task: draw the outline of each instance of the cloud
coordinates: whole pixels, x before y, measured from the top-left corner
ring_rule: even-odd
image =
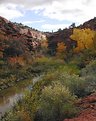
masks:
[[[28,9],[28,8],[32,8],[44,5],[50,4],[53,3],[51,2],[55,0],[48,0],[49,1],[45,0],[47,1],[43,0],[0,0],[1,5],[3,3],[7,4],[5,3],[10,3],[19,5],[23,5],[24,7]]]
[[[25,14],[23,13],[19,10],[17,9],[17,5],[13,4],[1,4],[0,7],[0,16],[2,16],[10,20],[11,19],[21,17]]]
[[[70,24],[45,24],[41,26],[43,30],[48,31],[46,30],[53,31],[51,30],[57,31],[59,28],[62,29],[69,27]]]
[[[37,10],[35,11],[39,12],[39,10],[43,10],[43,12],[39,13],[42,15],[52,19],[56,19],[61,21],[62,20],[69,20],[79,22],[79,23],[89,19],[95,16],[96,6],[96,0],[58,0],[60,1],[56,0],[18,0],[20,1],[16,0],[0,0],[1,3],[10,3],[15,4],[21,6],[22,6],[26,9],[33,10]],[[17,11],[17,13],[21,14],[20,11]]]
[[[28,24],[41,23],[45,21],[46,20],[37,20],[33,21],[27,21],[21,22],[25,25]]]
[[[74,22],[78,22],[81,23],[85,21],[94,17],[95,16],[96,6],[96,1],[94,0],[90,0],[90,2],[90,4],[85,4],[84,2],[84,0],[69,0],[66,1],[62,0],[62,2],[56,1],[54,1],[52,5],[46,7],[45,10],[44,12],[43,10],[43,15],[48,17],[52,19],[56,19],[61,21],[64,20],[68,20],[68,21],[70,20]],[[87,0],[85,0],[85,2],[88,3],[89,3],[89,1]]]
[[[41,15],[42,17],[46,17],[53,20],[64,21],[64,20],[73,22],[81,24],[82,23],[96,16],[95,12],[96,10],[96,0],[0,0],[0,15],[5,17],[9,19],[12,19],[18,17],[24,16],[24,12],[26,12],[28,10],[33,11],[37,14]],[[32,23],[30,22],[29,22],[30,24]],[[45,26],[44,24],[43,27]],[[10,5],[11,3],[11,7]],[[27,21],[26,23],[28,23]]]

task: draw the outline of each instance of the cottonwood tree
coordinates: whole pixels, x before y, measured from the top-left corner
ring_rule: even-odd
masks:
[[[93,40],[95,33],[94,31],[89,29],[90,28],[86,29],[76,29],[76,27],[73,31],[73,33],[70,37],[71,39],[77,41],[77,46],[74,50],[74,52],[79,52],[85,49],[88,49],[93,47],[94,45],[94,41]]]

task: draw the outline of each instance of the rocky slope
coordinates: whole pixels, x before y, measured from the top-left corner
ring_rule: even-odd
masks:
[[[6,32],[4,33],[7,34],[12,34],[14,36],[17,34],[21,35],[19,34],[23,35],[30,36],[34,38],[38,38],[36,39],[41,40],[43,38],[44,39],[46,37],[44,33],[37,30],[31,28],[27,26],[24,26],[24,25],[20,23],[21,24],[15,23],[13,23],[4,18],[0,16],[0,31]]]
[[[55,55],[57,43],[60,42],[64,42],[67,48],[68,51],[70,47],[71,48],[75,43],[75,41],[72,41],[70,38],[71,33],[72,34],[73,29],[71,28],[67,29],[66,29],[58,31],[54,33],[52,33],[48,35],[47,35],[49,46],[50,52],[48,52],[52,55]]]
[[[40,49],[41,41],[45,39],[46,39],[46,35],[44,33],[37,30],[31,28],[27,26],[25,26],[21,24],[13,23],[2,17],[0,17],[0,58],[13,57],[20,56],[24,55],[23,56],[30,54],[29,55],[36,50]]]
[[[77,27],[79,28],[90,28],[91,30],[95,30],[96,32],[96,17],[94,17],[94,18],[90,20],[85,22],[86,23],[82,23],[84,24]]]
[[[55,55],[56,51],[56,47],[58,42],[64,42],[67,47],[67,50],[70,50],[72,46],[76,46],[76,45],[75,41],[74,41],[70,39],[70,35],[72,34],[74,27],[77,28],[83,29],[86,28],[90,28],[91,30],[95,30],[96,32],[96,17],[88,21],[77,27],[73,26],[68,26],[70,27],[62,30],[58,30],[57,32],[47,34],[47,37],[49,41],[47,42],[49,42],[49,46],[50,52],[48,52],[52,55]]]
[[[81,111],[78,117],[76,117],[72,119],[66,119],[63,121],[96,121],[96,93],[92,94],[91,95],[84,98],[78,101],[77,105],[81,110]]]

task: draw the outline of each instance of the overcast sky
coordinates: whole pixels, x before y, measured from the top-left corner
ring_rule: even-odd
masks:
[[[95,17],[96,17],[96,0],[0,0],[0,16],[2,16],[14,22],[17,22],[22,23],[31,27],[38,29],[42,31],[55,31],[59,29],[60,28],[62,29],[69,26],[70,25],[74,22],[76,23],[76,25],[82,24],[84,22]]]

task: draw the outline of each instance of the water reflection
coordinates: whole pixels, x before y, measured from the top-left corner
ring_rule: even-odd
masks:
[[[26,85],[26,82],[25,85],[23,84],[24,85],[20,84],[18,88],[18,85],[17,87],[13,87],[0,92],[0,119],[3,114],[4,116],[4,113],[10,109],[19,99],[21,99],[24,94],[24,90],[25,91],[30,89],[27,87],[31,86],[29,87],[32,87],[32,80],[31,83],[30,82],[28,86],[28,81]]]
[[[36,82],[40,80],[40,78],[44,75],[36,77],[30,81],[27,80],[27,82],[24,81],[23,83],[19,84],[19,86],[16,86],[5,90],[0,92],[0,119],[3,114],[4,116],[4,113],[10,109],[14,104],[15,103],[20,99],[21,99],[24,94],[25,91],[28,90],[32,90],[32,85],[36,83]]]
[[[23,92],[19,93],[20,94],[16,93],[14,95],[10,95],[9,97],[4,96],[0,97],[0,118],[1,116],[2,115],[7,111],[11,108],[9,107],[12,107],[14,104],[15,103],[20,99],[22,98],[23,94]]]

